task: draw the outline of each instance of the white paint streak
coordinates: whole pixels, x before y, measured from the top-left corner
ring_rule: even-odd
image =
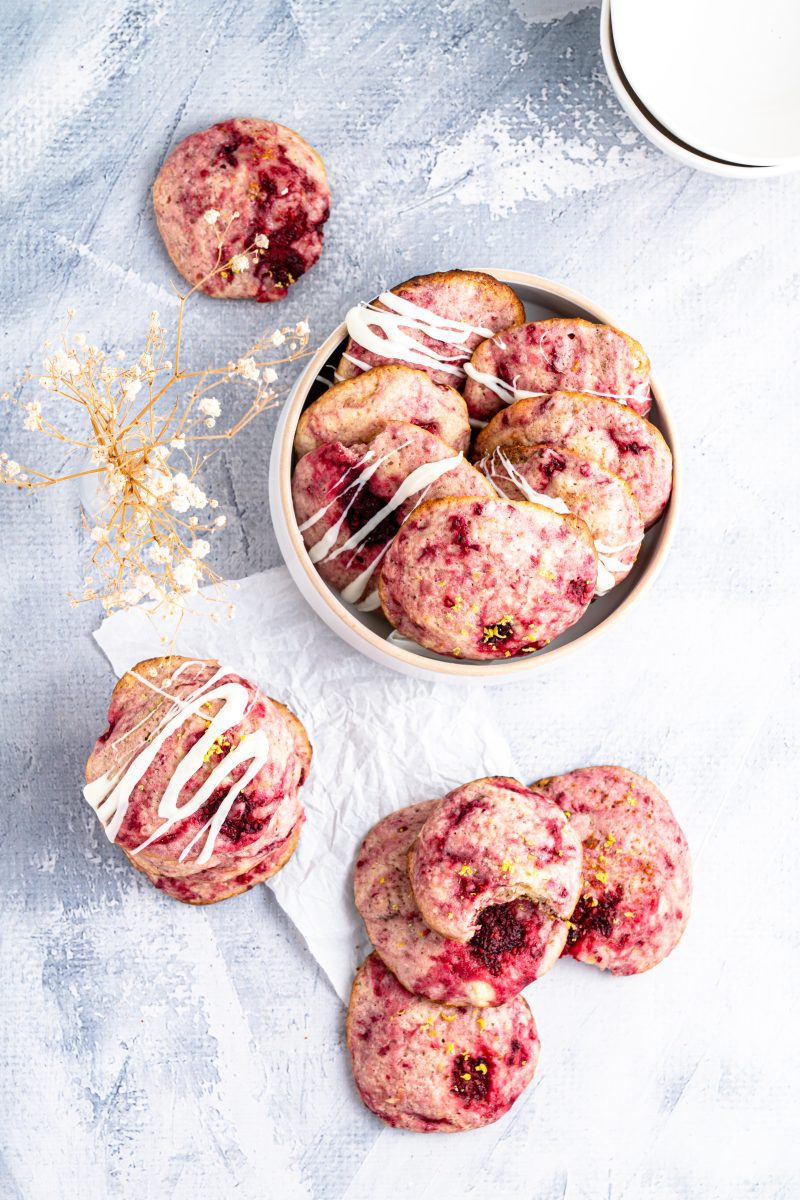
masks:
[[[602,185],[636,179],[643,175],[652,163],[653,153],[642,143],[612,145],[604,152],[592,146],[577,132],[568,135],[544,119],[527,123],[499,111],[484,113],[457,143],[441,147],[430,175],[428,195],[467,206],[485,205],[493,218],[508,217],[524,200],[545,201],[591,191]]]

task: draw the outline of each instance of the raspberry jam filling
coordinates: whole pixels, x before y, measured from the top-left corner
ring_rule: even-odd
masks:
[[[495,906],[485,909],[478,918],[478,927],[468,945],[469,953],[493,976],[500,975],[506,957],[519,952],[526,946],[526,926],[518,919],[516,903],[510,903]]]
[[[473,1103],[481,1103],[486,1101],[491,1091],[491,1082],[489,1064],[485,1056],[475,1057],[465,1054],[460,1054],[455,1059],[452,1070],[451,1092],[469,1105]]]

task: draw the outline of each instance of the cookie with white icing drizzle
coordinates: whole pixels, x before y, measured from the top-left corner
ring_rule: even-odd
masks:
[[[570,392],[558,391],[544,397],[518,400],[496,414],[476,438],[475,459],[486,458],[497,446],[545,444],[582,455],[622,478],[629,486],[637,501],[646,527],[652,525],[666,508],[672,488],[672,457],[668,446],[658,428],[629,408],[611,399]]]
[[[524,307],[512,289],[492,276],[482,272],[456,269],[415,277],[381,294],[372,303],[358,305],[348,311],[346,319],[349,341],[337,368],[337,377],[345,380],[381,364],[401,363],[425,370],[435,382],[444,383],[461,390],[466,382],[465,365],[476,345],[496,332],[524,322]]]
[[[304,817],[299,791],[307,776],[312,752],[302,724],[286,707],[267,697],[252,683],[215,662],[172,657],[144,661],[126,673],[113,690],[106,732],[99,738],[87,764],[84,797],[96,813],[110,841],[119,845],[133,864],[161,890],[187,903],[210,903],[243,891],[273,874],[291,857]]]
[[[495,496],[495,490],[487,478],[439,438],[417,426],[404,423],[389,423],[368,446],[331,443],[317,448],[299,460],[291,480],[295,514],[311,558],[320,574],[346,601],[366,610],[379,607],[376,573],[391,542],[405,519],[424,500],[456,495]]]
[[[484,422],[513,401],[562,391],[580,392],[615,400],[643,416],[647,415],[651,404],[649,360],[642,346],[628,335],[612,327],[576,318],[555,318],[526,324],[497,333],[480,344],[464,368],[468,377],[464,391],[471,418]]]
[[[435,383],[424,371],[401,365],[392,365],[377,368],[333,386],[304,410],[298,423],[294,444],[296,455],[301,456],[321,445],[332,442],[350,445],[369,442],[390,422],[402,421],[418,425],[439,437],[456,451],[466,452],[470,443],[471,432],[465,403],[462,396],[450,386]]]
[[[637,557],[644,534],[644,528],[638,504],[630,488],[621,478],[587,458],[559,447],[510,444],[497,447],[477,464],[501,495],[513,500],[523,500],[545,505],[560,513],[571,512],[585,522],[593,538],[598,555],[597,595],[602,595],[627,576]]]

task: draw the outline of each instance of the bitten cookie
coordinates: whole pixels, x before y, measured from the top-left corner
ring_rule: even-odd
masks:
[[[347,447],[338,442],[321,446],[300,459],[293,474],[292,489],[295,514],[311,558],[322,577],[348,601],[364,608],[379,608],[376,570],[402,523],[418,504],[427,499],[462,495],[494,497],[496,493],[488,479],[439,438],[415,425],[390,422],[369,445]]]
[[[626,334],[612,327],[575,318],[557,318],[526,324],[498,333],[478,346],[466,368],[468,378],[464,391],[471,418],[486,420],[506,405],[527,396],[547,394],[557,391],[572,391],[609,398],[629,406],[644,417],[650,409],[650,362],[642,346]]]
[[[557,512],[571,512],[585,522],[592,536],[598,556],[597,594],[602,595],[627,576],[637,557],[644,534],[644,528],[638,504],[629,486],[622,479],[585,457],[560,448],[510,444],[498,447],[477,464],[501,495],[513,500],[524,500],[547,505],[549,501]]]
[[[538,505],[507,501],[458,498],[425,502],[405,522],[384,558],[379,585],[381,604],[390,622],[404,635],[434,651],[468,659],[494,659],[535,652],[581,618],[595,591],[598,559],[586,524],[571,515],[562,516]]]
[[[408,856],[409,881],[424,922],[442,935],[465,943],[477,933],[480,914],[488,907],[524,898],[542,906],[545,912],[564,921],[570,917],[580,894],[582,859],[581,840],[557,804],[512,779],[495,777],[473,781],[450,792],[428,816]]]
[[[356,306],[348,312],[346,322],[350,338],[337,370],[339,379],[350,378],[372,367],[389,363],[400,363],[424,369],[435,382],[461,389],[466,379],[464,365],[479,342],[493,333],[524,321],[524,307],[511,288],[490,275],[477,271],[452,270],[416,277],[383,294],[373,304]]]
[[[425,372],[402,366],[386,366],[371,370],[356,378],[334,385],[302,413],[295,436],[294,448],[297,455],[301,456],[326,443],[339,442],[345,445],[368,443],[390,422],[404,422],[418,425],[437,436],[458,451],[466,452],[470,443],[470,425],[463,397],[450,387],[434,383]]]
[[[490,1124],[506,1113],[534,1076],[539,1054],[539,1038],[529,1007],[521,996],[493,1009],[464,1009],[444,1007],[408,993],[374,953],[361,965],[354,982],[347,1015],[346,1035],[356,1086],[365,1105],[387,1124],[419,1132],[456,1132]]]
[[[168,157],[152,189],[157,224],[171,259],[184,278],[212,296],[231,299],[251,298],[261,302],[283,299],[289,287],[317,262],[322,249],[323,227],[329,216],[330,196],[323,161],[297,133],[277,123],[253,118],[238,118],[217,124],[184,139]],[[248,265],[234,263],[233,267],[207,278],[217,265],[246,254]],[[221,252],[218,238],[223,237]]]
[[[692,891],[690,854],[687,841],[665,797],[651,782],[629,770],[614,766],[585,767],[532,785],[569,814],[570,824],[582,841],[584,857],[582,893],[573,915],[565,953],[620,975],[638,974],[658,964],[675,948],[686,927],[690,912]]]
[[[627,482],[637,501],[646,527],[652,525],[665,509],[672,488],[672,455],[660,432],[649,422],[628,408],[612,400],[568,392],[556,392],[546,397],[520,400],[496,414],[476,439],[475,458],[485,458],[497,447],[514,443],[527,445],[544,444],[585,456]]]
[[[442,802],[437,800],[409,806],[387,816],[372,829],[362,844],[356,864],[354,886],[356,904],[377,953],[406,989],[440,1003],[481,1006],[502,1004],[546,972],[558,958],[565,945],[568,925],[525,898],[485,908],[478,916],[476,930],[466,944],[443,937],[423,922],[408,877],[408,853],[427,819]]]
[[[106,732],[99,738],[87,763],[84,795],[104,827],[107,837],[121,847],[132,864],[168,895],[188,903],[211,903],[243,891],[274,874],[291,857],[305,816],[299,795],[310,765],[311,751],[303,726],[287,708],[263,695],[255,685],[212,661],[168,657],[145,661],[132,668],[117,684],[112,695]]]

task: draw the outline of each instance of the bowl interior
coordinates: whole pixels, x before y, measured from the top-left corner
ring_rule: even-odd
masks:
[[[676,507],[676,477],[670,504],[659,522],[646,533],[638,559],[628,577],[604,596],[593,601],[581,620],[535,655],[501,661],[477,662],[435,654],[396,634],[380,611],[363,613],[345,602],[317,573],[304,548],[291,505],[291,471],[296,460],[292,446],[297,423],[303,410],[331,386],[334,372],[347,339],[344,324],[332,334],[309,363],[290,397],[279,434],[283,450],[279,460],[279,488],[283,503],[283,515],[289,527],[290,540],[298,561],[286,560],[295,577],[298,566],[325,600],[325,607],[315,605],[326,620],[341,632],[354,644],[354,633],[372,645],[360,647],[374,657],[389,658],[399,670],[428,665],[437,674],[505,676],[531,669],[563,653],[602,626],[607,626],[653,579],[671,539]],[[604,311],[575,293],[552,282],[519,272],[486,270],[512,286],[524,304],[527,321],[556,316],[581,317],[598,323],[617,324]],[[656,383],[652,381],[653,403],[648,419],[659,428],[675,456],[674,433]]]

